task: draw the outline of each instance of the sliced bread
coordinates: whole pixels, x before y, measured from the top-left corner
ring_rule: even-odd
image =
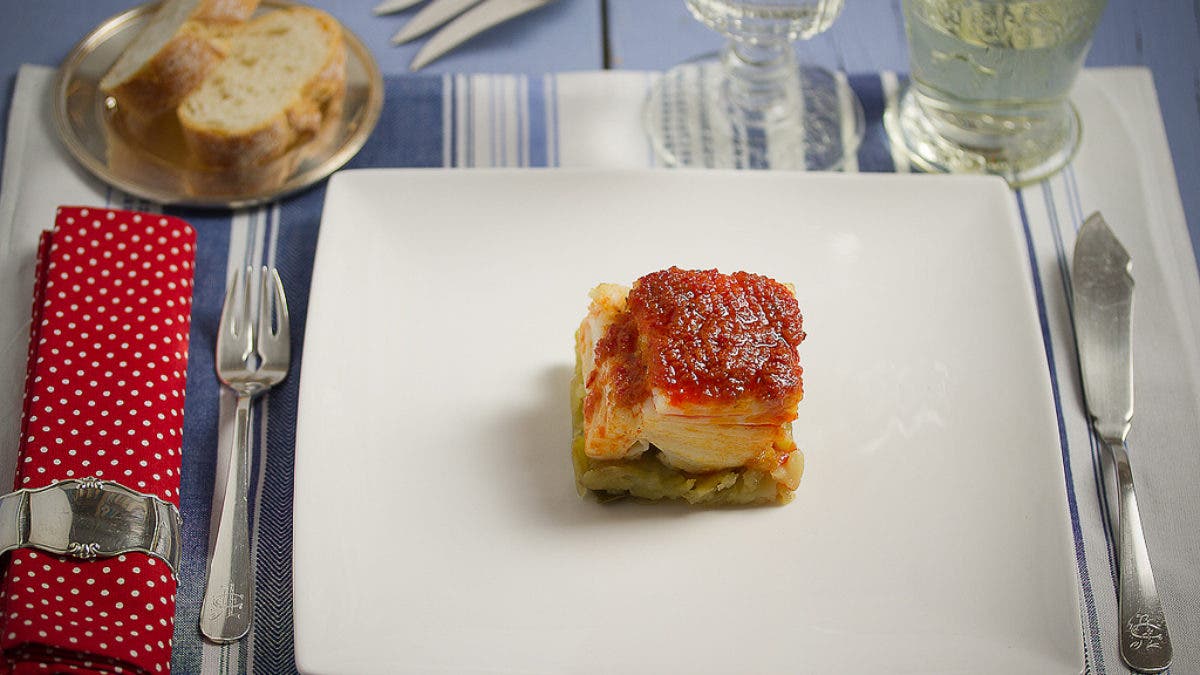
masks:
[[[196,11],[192,16],[193,20],[214,24],[234,24],[246,21],[253,15],[259,4],[259,0],[200,0]]]
[[[226,51],[224,41],[218,35],[223,26],[245,20],[256,10],[259,0],[165,0],[144,28],[117,60],[101,81],[100,88],[105,94],[113,97],[121,111],[144,118],[149,118],[175,108],[183,98],[197,86],[214,66],[222,60]]]
[[[229,33],[229,54],[179,106],[178,117],[188,148],[201,163],[216,167],[261,164],[271,160],[315,136],[326,113],[337,108],[345,93],[345,51],[340,24],[328,14],[312,8],[297,6],[262,14]]]

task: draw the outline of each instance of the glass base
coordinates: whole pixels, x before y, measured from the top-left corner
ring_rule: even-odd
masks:
[[[1070,162],[1078,150],[1081,138],[1081,125],[1078,113],[1072,104],[1065,102],[1058,106],[1007,116],[954,110],[922,95],[910,85],[895,106],[889,106],[884,117],[885,127],[893,147],[901,149],[912,163],[926,172],[992,174],[1001,176],[1014,188],[1037,182],[1054,175]]]
[[[649,94],[643,112],[643,123],[660,164],[672,167],[761,169],[837,170],[843,167],[846,156],[853,156],[861,142],[865,125],[862,105],[852,90],[824,68],[805,66],[787,69],[793,80],[785,83],[786,101],[749,113],[731,103],[730,86],[722,60],[716,54],[679,65],[664,74]]]

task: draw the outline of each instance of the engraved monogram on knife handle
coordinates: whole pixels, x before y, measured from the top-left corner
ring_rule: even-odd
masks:
[[[1172,659],[1172,645],[1150,563],[1125,442],[1133,416],[1132,336],[1131,329],[1133,282],[1130,257],[1098,212],[1089,217],[1078,233],[1071,272],[1076,336],[1085,399],[1094,430],[1113,458],[1118,487],[1118,558],[1119,568],[1118,601],[1120,653],[1127,665],[1138,672],[1155,673],[1165,671]]]
[[[1171,641],[1156,586],[1145,541],[1127,453],[1123,441],[1103,439],[1114,459],[1118,483],[1119,541],[1119,570],[1118,599],[1122,658],[1134,670],[1151,673],[1161,672],[1169,666],[1172,655]]]

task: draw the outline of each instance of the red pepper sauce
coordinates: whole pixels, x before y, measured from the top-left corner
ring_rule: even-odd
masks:
[[[799,398],[802,390],[801,369],[796,348],[803,340],[802,316],[793,293],[787,287],[767,277],[742,272],[726,275],[713,270],[697,271],[672,268],[637,279],[627,301],[635,327],[620,329],[623,334],[641,335],[647,345],[644,383],[663,391],[674,402],[728,402],[744,397],[772,400]]]

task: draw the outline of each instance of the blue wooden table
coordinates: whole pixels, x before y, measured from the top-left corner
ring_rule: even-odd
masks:
[[[681,61],[718,48],[721,39],[690,18],[681,0],[562,0],[483,35],[428,67],[428,72],[528,72],[612,69],[661,70]],[[1140,65],[1152,69],[1173,155],[1194,248],[1200,248],[1200,3],[1195,0],[1112,0],[1098,29],[1088,62],[1089,66]],[[77,40],[100,21],[135,4],[132,0],[37,0],[5,0],[1,3],[6,19],[0,26],[0,77],[6,85],[0,91],[0,128],[5,130],[13,79],[20,63],[59,64]],[[829,32],[800,47],[803,59],[849,72],[907,71],[907,59],[900,0],[847,0],[845,11]],[[385,74],[403,73],[423,40],[396,49],[387,40],[413,12],[376,18],[369,10],[376,0],[311,0],[311,4],[330,11],[369,45]]]

